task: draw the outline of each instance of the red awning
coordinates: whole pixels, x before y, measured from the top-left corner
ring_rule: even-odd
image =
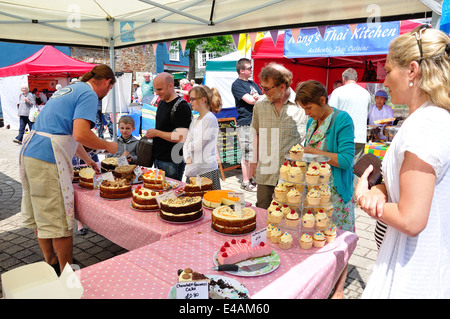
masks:
[[[68,56],[51,46],[47,45],[31,56],[22,61],[6,67],[0,68],[0,77],[15,76],[24,74],[28,74],[33,76],[60,77],[77,77],[91,70],[96,64],[93,64],[80,61]]]

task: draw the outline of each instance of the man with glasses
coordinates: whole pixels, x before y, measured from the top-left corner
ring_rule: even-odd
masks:
[[[241,160],[242,173],[243,177],[242,179],[241,188],[248,191],[257,191],[256,183],[253,179],[250,173],[250,161],[253,155],[252,144],[250,130],[250,125],[252,121],[253,112],[253,108],[257,100],[261,98],[262,92],[256,83],[251,80],[252,72],[251,59],[243,58],[237,61],[236,69],[239,77],[233,82],[231,89],[233,95],[235,99],[235,104],[238,112],[237,125],[237,132],[240,138],[241,152],[242,155]]]
[[[275,63],[271,63],[262,69],[259,77],[260,81],[260,85],[265,96],[256,103],[253,111],[252,130],[254,134],[254,159],[251,164],[252,169],[252,173],[256,173],[256,180],[258,184],[256,206],[267,209],[271,203],[274,190],[279,178],[279,168],[284,162],[284,156],[289,153],[290,148],[297,144],[302,144],[305,138],[307,117],[304,111],[295,101],[295,93],[290,86],[292,82],[292,73],[283,66]]]

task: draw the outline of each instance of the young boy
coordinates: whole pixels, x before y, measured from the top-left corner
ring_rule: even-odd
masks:
[[[139,141],[133,136],[131,135],[135,128],[135,123],[133,118],[129,116],[125,115],[120,118],[118,122],[118,128],[121,134],[117,141],[118,145],[118,151],[111,157],[117,157],[126,156],[130,164],[136,163],[137,157],[137,146]]]

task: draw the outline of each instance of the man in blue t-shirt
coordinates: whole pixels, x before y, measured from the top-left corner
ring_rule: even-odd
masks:
[[[241,163],[243,179],[242,180],[241,188],[248,191],[256,191],[256,184],[251,176],[249,176],[250,170],[250,162],[253,156],[252,137],[250,127],[252,121],[253,107],[257,100],[261,97],[262,93],[257,84],[250,79],[252,72],[251,60],[244,58],[237,61],[236,69],[239,76],[233,83],[231,88],[235,101],[238,114],[237,123],[237,132],[239,136],[241,145]]]
[[[98,65],[82,77],[81,82],[70,85],[55,92],[42,110],[37,119],[32,131],[23,142],[20,161],[23,192],[22,199],[22,226],[34,229],[38,241],[46,262],[54,267],[57,272],[62,271],[67,263],[73,264],[73,241],[72,237],[74,222],[74,202],[72,180],[72,159],[75,152],[88,165],[99,171],[97,166],[85,151],[83,145],[93,149],[104,149],[113,155],[117,150],[118,146],[116,142],[109,142],[99,138],[91,131],[95,124],[98,100],[103,98],[110,91],[116,80],[113,71],[107,65]]]

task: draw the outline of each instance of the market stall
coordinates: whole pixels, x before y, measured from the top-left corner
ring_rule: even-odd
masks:
[[[0,96],[5,126],[10,125],[11,129],[19,129],[19,119],[17,115],[17,100],[21,92],[21,85],[29,85],[30,80],[42,79],[49,85],[49,91],[54,91],[57,82],[65,86],[69,84],[70,78],[78,77],[91,70],[96,65],[74,59],[51,46],[44,46],[41,50],[24,60],[7,67],[0,68]],[[29,87],[30,92],[34,87]]]
[[[241,284],[252,299],[264,299],[327,298],[331,290],[356,247],[357,236],[349,232],[340,232],[332,246],[313,254],[307,253],[296,253],[273,247],[277,257],[273,262],[277,267],[269,272],[257,275],[249,276],[242,273],[234,274],[227,272],[217,272],[210,269],[216,265],[213,257],[225,241],[244,238],[250,240],[250,236],[228,236],[220,234],[211,229],[211,223],[203,222],[170,237],[80,270],[78,271],[84,290],[83,298],[87,299],[98,298],[114,298],[171,299],[175,297],[174,289],[178,276],[177,271],[187,267],[210,276],[223,276],[227,279]],[[266,217],[265,210],[258,209],[258,227],[266,225]]]
[[[341,79],[343,71],[347,68],[352,67],[358,72],[358,79],[363,79],[364,73],[368,68],[369,60],[372,65],[375,77],[369,80],[364,80],[360,82],[382,82],[385,61],[389,42],[398,35],[409,32],[421,22],[407,19],[402,21],[384,22],[376,24],[365,23],[307,27],[299,29],[290,29],[279,33],[275,42],[271,37],[267,36],[256,42],[251,56],[254,61],[254,75],[256,79],[262,68],[269,62],[276,62],[285,65],[293,74],[293,89],[299,82],[311,79],[317,80],[325,85],[331,94],[334,81]]]
[[[120,246],[128,250],[132,250],[173,235],[195,226],[199,223],[210,221],[210,217],[206,216],[196,223],[179,225],[161,222],[155,212],[144,212],[138,211],[131,206],[131,199],[129,198],[118,200],[110,200],[100,197],[98,189],[93,190],[85,189],[74,183],[74,189],[76,217],[79,222]],[[179,181],[170,180],[173,184],[175,190],[181,187],[185,184]],[[138,186],[134,184],[134,189]]]
[[[116,198],[119,188],[118,181],[110,185],[118,188],[110,191],[114,199],[105,198],[105,174],[98,188],[84,189],[82,169],[79,174],[81,184],[74,187],[75,195],[76,219],[110,240],[131,251],[80,271],[85,298],[176,298],[175,286],[179,269],[191,268],[209,276],[220,276],[245,290],[245,295],[254,298],[326,298],[336,282],[355,248],[358,237],[353,233],[335,228],[334,210],[335,198],[324,190],[334,184],[330,168],[324,163],[330,159],[322,155],[304,154],[294,146],[285,157],[283,168],[293,166],[288,175],[286,170],[280,169],[279,184],[276,188],[272,203],[267,210],[239,201],[239,192],[230,195],[228,190],[212,191],[212,180],[203,177],[192,180],[188,184],[168,179],[169,187],[157,192],[151,192],[162,171],[150,169],[143,177],[143,189],[140,183],[134,184],[125,198]],[[248,272],[242,270],[216,273],[209,268],[221,265],[220,258],[227,258],[241,248],[243,253],[264,248],[265,254],[250,259],[243,257],[233,262],[240,266],[261,262],[266,263],[262,268]],[[135,208],[136,200],[141,197],[158,199],[158,205],[151,209]],[[198,210],[193,205],[200,204],[201,215],[188,220],[184,219]],[[106,158],[100,165],[103,170],[109,165]],[[310,197],[311,190],[317,192],[314,202]],[[113,170],[115,175],[120,169],[120,165]],[[313,223],[305,223],[311,215]],[[318,173],[309,176],[314,169]],[[286,245],[282,237],[287,237]]]

